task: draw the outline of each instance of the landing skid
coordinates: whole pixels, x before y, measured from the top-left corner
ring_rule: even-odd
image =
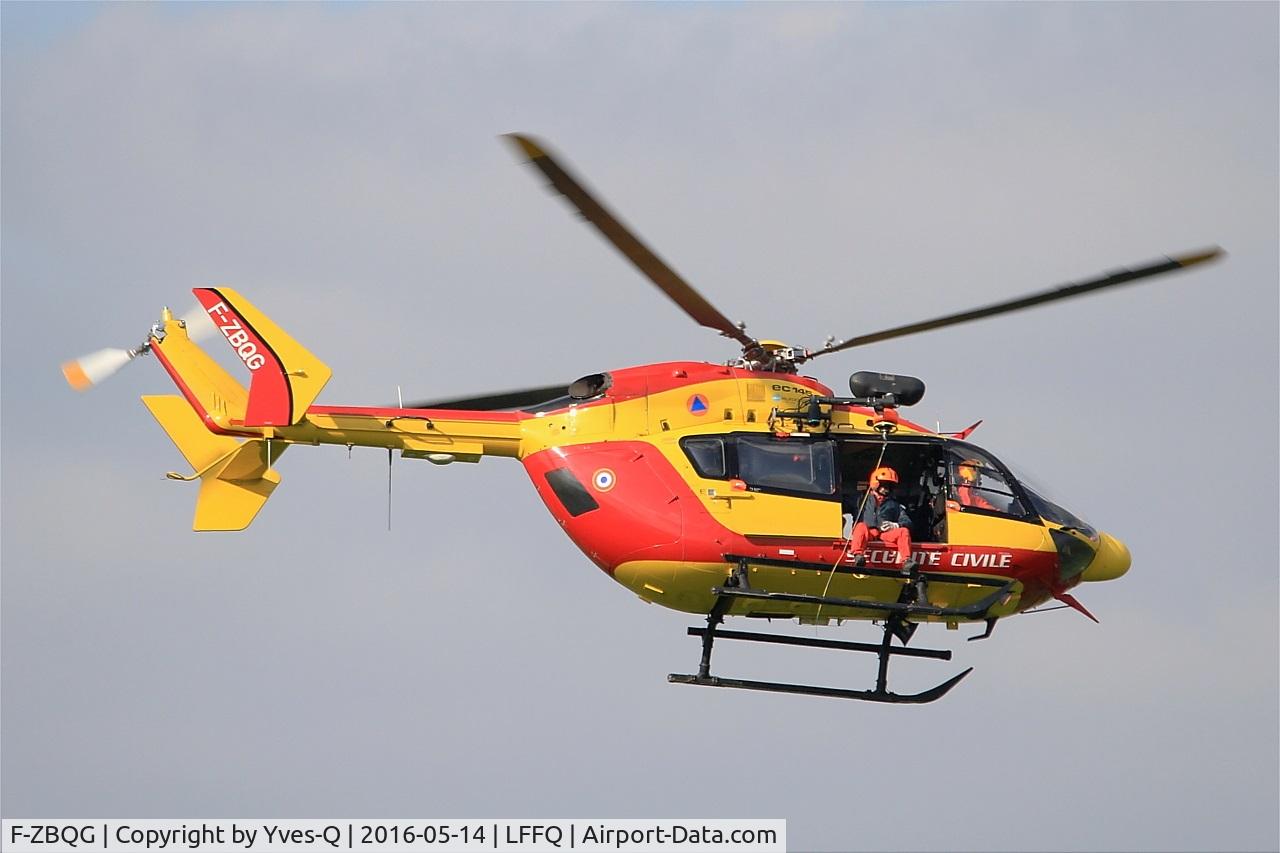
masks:
[[[697,675],[669,674],[668,681],[673,683],[808,695],[888,703],[921,704],[939,700],[971,672],[969,668],[929,690],[913,694],[890,693],[887,686],[889,661],[894,655],[949,660],[953,654],[948,650],[918,649],[892,646],[895,635],[905,644],[917,625],[906,620],[910,615],[961,616],[970,617],[984,613],[1012,589],[1012,581],[981,601],[961,608],[944,608],[909,600],[892,603],[862,600],[761,592],[750,589],[746,582],[745,566],[739,564],[727,586],[714,589],[716,600],[708,616],[706,628],[689,627],[688,634],[702,638],[702,653]],[[879,665],[875,689],[863,691],[811,685],[746,680],[713,676],[710,670],[711,654],[716,638],[871,653],[878,655]],[[718,630],[729,607],[738,598],[772,600],[878,610],[887,613],[881,641],[873,644],[754,632]]]
[[[754,632],[718,631],[710,623],[708,628],[689,627],[688,635],[703,637],[705,672],[702,665],[697,675],[669,674],[669,682],[704,686],[723,687],[891,703],[926,703],[939,699],[971,672],[970,668],[932,689],[916,694],[898,694],[887,691],[887,660],[893,655],[950,660],[952,653],[948,650],[916,649],[891,646],[889,640],[896,632],[886,625],[884,640],[878,644],[860,643]],[[875,653],[881,658],[881,669],[875,690],[862,691],[820,686],[756,681],[718,677],[710,674],[710,649],[716,638]]]
[[[899,694],[886,691],[860,691],[819,686],[742,680],[715,676],[702,677],[694,675],[672,674],[668,676],[669,682],[704,686],[723,687],[771,692],[775,692],[887,703],[914,704],[928,703],[939,699],[971,672],[969,668],[943,683],[929,690],[914,694]]]

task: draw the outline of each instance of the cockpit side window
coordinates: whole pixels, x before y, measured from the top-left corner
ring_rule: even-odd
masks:
[[[957,442],[948,449],[948,505],[957,510],[1013,516],[1021,519],[1031,514],[1019,496],[1019,491],[997,463],[988,455],[971,445],[965,445]]]

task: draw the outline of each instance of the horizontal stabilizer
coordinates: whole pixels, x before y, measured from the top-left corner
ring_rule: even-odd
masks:
[[[242,530],[250,524],[280,481],[280,476],[271,466],[287,446],[284,442],[269,443],[263,439],[238,440],[233,437],[209,432],[200,417],[183,398],[176,396],[145,396],[142,400],[195,471],[191,475],[169,474],[170,480],[201,480],[193,526],[195,531],[227,531]]]
[[[177,447],[197,476],[236,450],[241,444],[234,437],[216,434],[208,430],[200,417],[182,397],[174,395],[142,396],[143,402]]]

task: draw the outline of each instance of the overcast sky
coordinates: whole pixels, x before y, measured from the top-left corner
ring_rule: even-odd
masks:
[[[3,813],[6,817],[785,817],[793,849],[1273,850],[1280,846],[1277,530],[1278,69],[1277,4],[715,4],[2,5]],[[282,486],[247,533],[191,534],[195,488],[161,477],[183,462],[136,397],[173,389],[150,358],[83,396],[64,387],[57,364],[93,348],[137,345],[163,305],[186,308],[192,287],[226,283],[244,293],[335,369],[321,403],[368,404],[541,385],[653,360],[731,358],[734,346],[690,322],[607,246],[496,139],[509,130],[539,134],[715,305],[757,335],[811,346],[1218,243],[1227,261],[1089,299],[851,351],[812,366],[835,389],[858,368],[919,375],[930,389],[912,417],[954,429],[985,418],[973,440],[1043,481],[1072,510],[1130,544],[1135,568],[1121,580],[1076,591],[1101,625],[1068,611],[1011,618],[980,644],[930,625],[915,643],[956,649],[952,663],[896,663],[897,689],[922,689],[971,664],[976,671],[941,703],[915,708],[680,687],[664,677],[696,666],[695,619],[642,603],[597,570],[554,525],[519,466],[503,459],[445,468],[397,462],[393,531],[385,530],[386,457],[372,450],[294,448],[281,462]],[[874,678],[874,659],[724,644],[716,665],[726,675],[861,687]],[[872,626],[850,625],[809,634],[873,640]]]

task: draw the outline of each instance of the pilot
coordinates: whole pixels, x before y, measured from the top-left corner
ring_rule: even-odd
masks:
[[[918,563],[911,555],[910,519],[905,509],[891,497],[899,482],[898,474],[892,467],[879,467],[872,472],[869,482],[869,493],[863,504],[862,510],[853,527],[849,547],[855,555],[853,563],[856,568],[866,566],[865,550],[869,540],[878,539],[888,545],[896,547],[902,573],[910,576],[918,567]]]
[[[978,491],[982,463],[978,460],[973,458],[967,458],[956,464],[954,470],[956,487],[955,491],[956,499],[962,506],[995,511],[996,507],[982,496]]]

